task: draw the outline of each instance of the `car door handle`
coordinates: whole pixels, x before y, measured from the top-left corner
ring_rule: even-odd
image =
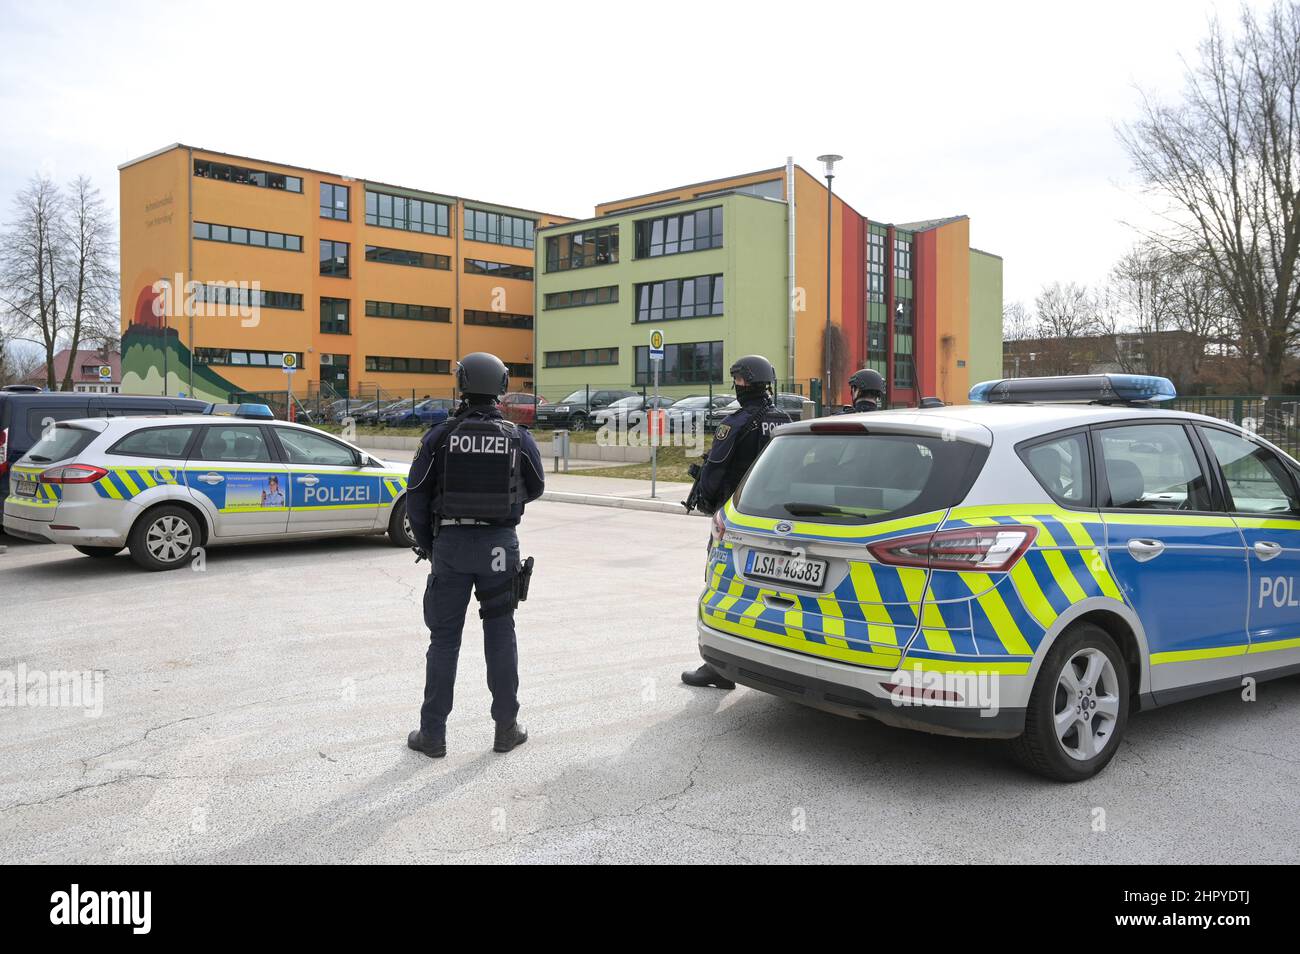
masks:
[[[306,476],[300,476],[296,478],[298,482],[310,486],[316,486],[319,482],[319,478],[313,475],[308,475]]]
[[[1127,545],[1128,552],[1139,562],[1146,562],[1160,555],[1165,549],[1163,542],[1153,539],[1135,539],[1130,540]]]
[[[220,474],[214,473],[208,473],[199,476],[197,479],[206,484],[213,485],[221,482],[225,479]]]
[[[1261,561],[1268,561],[1281,554],[1283,549],[1281,545],[1275,542],[1267,541],[1258,541],[1253,546],[1254,551]]]

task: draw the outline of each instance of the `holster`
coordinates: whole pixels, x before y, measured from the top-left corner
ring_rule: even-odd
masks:
[[[519,603],[527,599],[532,574],[535,561],[533,557],[528,557],[507,579],[487,589],[477,589],[476,594],[480,604],[479,615],[484,620],[513,613]]]

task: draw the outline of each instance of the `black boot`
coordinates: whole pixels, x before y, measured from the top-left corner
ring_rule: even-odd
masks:
[[[706,663],[695,670],[683,672],[681,676],[682,682],[690,686],[699,687],[715,686],[721,689],[730,690],[735,688],[735,683],[727,679],[720,674],[710,665]]]
[[[414,730],[408,734],[408,747],[433,758],[440,758],[446,755],[445,735],[434,738],[427,736],[420,730]]]
[[[527,741],[528,735],[525,727],[515,721],[508,726],[497,723],[493,748],[495,752],[502,753],[508,752]]]

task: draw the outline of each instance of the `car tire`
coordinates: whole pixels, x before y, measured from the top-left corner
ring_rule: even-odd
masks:
[[[1129,671],[1115,641],[1106,631],[1090,623],[1078,623],[1066,630],[1055,642],[1042,664],[1027,706],[1024,734],[1010,742],[1011,753],[1026,769],[1060,782],[1079,782],[1095,776],[1111,761],[1120,746],[1131,707]]]
[[[587,416],[579,414],[572,417],[569,422],[569,429],[575,432],[586,431],[588,424]]]
[[[164,504],[146,511],[134,524],[128,538],[128,547],[135,562],[144,569],[156,571],[177,569],[187,564],[195,549],[201,542],[200,528],[194,515],[182,507]]]
[[[412,548],[418,545],[410,529],[406,498],[404,495],[394,506],[390,515],[387,531],[387,535],[392,545],[404,548]]]
[[[90,546],[74,545],[74,549],[86,556],[94,558],[110,558],[115,556],[121,551],[122,547],[102,546]]]

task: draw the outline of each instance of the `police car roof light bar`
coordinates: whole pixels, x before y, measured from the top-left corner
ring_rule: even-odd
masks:
[[[1162,376],[1129,374],[1089,374],[991,380],[977,384],[970,389],[969,398],[972,402],[989,403],[1065,403],[1142,404],[1168,401],[1178,397],[1172,381]]]
[[[221,404],[211,403],[204,409],[203,414],[223,416],[232,416],[250,419],[271,420],[275,419],[268,405],[259,403]]]

